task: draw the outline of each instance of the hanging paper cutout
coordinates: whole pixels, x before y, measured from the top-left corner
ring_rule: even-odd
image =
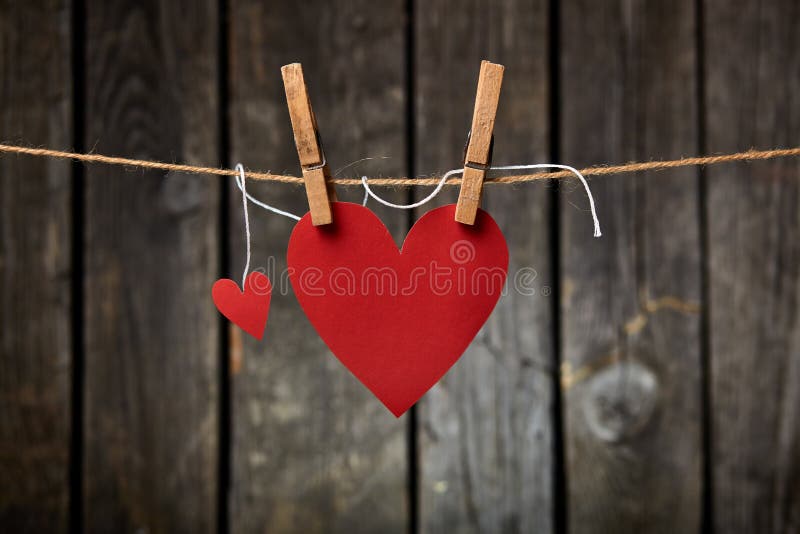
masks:
[[[262,339],[268,315],[272,289],[271,284],[267,276],[259,272],[251,272],[246,279],[244,291],[231,279],[218,279],[212,287],[212,298],[219,311],[232,322],[257,339]]]
[[[410,407],[436,383],[460,357],[489,316],[500,296],[507,276],[508,250],[505,239],[495,221],[484,210],[479,210],[474,226],[454,222],[455,204],[429,211],[411,229],[400,252],[386,226],[368,209],[353,203],[334,202],[332,224],[314,227],[308,213],[297,223],[291,235],[287,256],[291,283],[298,300],[313,326],[337,358],[398,417]]]

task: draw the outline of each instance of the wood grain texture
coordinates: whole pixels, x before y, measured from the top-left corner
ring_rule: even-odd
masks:
[[[233,474],[231,500],[231,531],[239,533],[272,532],[405,532],[408,520],[406,446],[407,416],[398,420],[332,356],[307,320],[289,287],[285,261],[287,243],[295,221],[258,210],[251,210],[254,255],[251,267],[265,269],[273,282],[272,308],[263,343],[242,340],[236,331],[232,339],[233,445]],[[235,0],[231,3],[231,39],[232,161],[242,161],[247,167],[297,172],[299,166],[281,78],[281,65],[300,60],[332,172],[362,157],[391,157],[360,163],[343,171],[341,176],[393,174],[407,171],[405,164],[403,1],[376,2],[365,0],[334,3],[317,0],[294,3]],[[302,216],[309,208],[302,188],[276,184],[252,183],[247,191],[267,202]],[[231,187],[232,273],[239,273],[244,263],[241,198]],[[380,208],[371,206],[399,240],[406,234],[406,213]],[[355,188],[339,190],[341,200],[361,202],[364,191]],[[395,202],[404,200],[406,192],[383,192]]]
[[[330,182],[330,169],[321,145],[315,116],[310,101],[301,64],[293,63],[281,68],[288,109],[296,146],[304,180],[305,189],[313,226],[325,225],[332,223],[331,203],[337,200],[334,186]]]
[[[697,169],[687,169],[636,176],[591,181],[604,233],[602,238],[593,238],[587,199],[579,184],[562,186],[562,381],[565,416],[568,527],[570,532],[697,532],[702,514],[701,354],[700,319],[701,281]],[[694,5],[692,1],[599,3],[588,0],[570,0],[563,3],[561,37],[562,128],[563,160],[578,167],[588,163],[671,158],[695,152],[698,144]]]
[[[466,149],[464,166],[455,215],[455,220],[461,223],[472,225],[475,221],[476,214],[482,198],[483,183],[486,173],[486,168],[491,162],[492,138],[497,109],[499,103],[504,67],[485,60],[481,62],[469,139]]]
[[[419,507],[421,532],[529,532],[546,533],[554,531],[553,460],[553,374],[552,259],[549,239],[550,193],[545,182],[515,187],[485,187],[482,207],[493,216],[506,236],[510,253],[508,290],[477,338],[455,366],[419,403]],[[548,2],[416,1],[416,175],[443,171],[463,165],[463,149],[471,119],[480,62],[484,58],[506,65],[495,129],[494,164],[548,160],[548,74],[547,70]],[[434,204],[454,203],[457,191],[449,190],[419,211],[428,211]]]
[[[89,166],[86,172],[85,259],[85,444],[84,503],[86,532],[212,532],[216,525],[218,430],[218,316],[210,297],[210,288],[217,277],[219,184],[214,178]],[[145,158],[206,163],[218,161],[217,86],[217,5],[211,1],[140,2],[89,0],[86,6],[86,146],[105,153]]]
[[[66,532],[68,524],[68,475],[70,420],[70,375],[72,367],[71,308],[71,219],[70,170],[69,163],[38,158],[5,156],[0,159],[0,532]],[[68,148],[72,140],[69,3],[57,0],[40,0],[28,2],[0,1],[0,138],[11,142]],[[28,33],[35,27],[36,39]]]
[[[800,215],[800,160],[789,159],[769,162],[711,167],[707,169],[711,372],[711,443],[714,532],[800,532]],[[797,2],[774,0],[757,3],[741,1],[706,0],[705,5],[706,93],[707,150],[712,153],[751,147],[795,146],[800,136],[800,7]]]

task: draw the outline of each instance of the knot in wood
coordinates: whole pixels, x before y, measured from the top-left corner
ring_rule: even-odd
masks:
[[[633,437],[642,430],[655,412],[658,396],[658,383],[655,374],[638,362],[618,362],[598,372],[586,383],[582,401],[582,410],[592,433],[600,439],[607,442],[616,442]]]

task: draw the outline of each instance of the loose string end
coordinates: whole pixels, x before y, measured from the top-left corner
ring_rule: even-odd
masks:
[[[602,236],[601,230],[594,199],[587,181],[582,173],[575,168],[567,165],[546,163],[544,164],[530,164],[518,165],[496,166],[491,167],[492,170],[520,170],[543,169],[559,169],[568,171],[572,173],[581,181],[588,198],[594,227],[593,232],[593,237],[598,238]]]

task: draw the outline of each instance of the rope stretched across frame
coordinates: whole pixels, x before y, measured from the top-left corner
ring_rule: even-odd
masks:
[[[589,167],[579,170],[585,176],[597,176],[661,170],[700,165],[710,165],[741,161],[751,161],[800,156],[800,147],[782,149],[760,150],[753,149],[737,153],[645,162],[635,162],[618,165],[606,165]],[[5,153],[73,160],[88,163],[97,163],[194,174],[205,174],[223,176],[236,176],[240,173],[234,169],[225,169],[127,158],[90,153],[78,153],[40,148],[33,148],[14,145],[0,144],[0,153]],[[567,178],[574,176],[570,171],[560,171],[493,177],[487,178],[486,183],[493,184],[510,184],[528,182],[544,179],[554,179]],[[369,178],[369,186],[433,186],[438,184],[440,178],[402,178]],[[302,177],[261,172],[247,171],[246,176],[250,179],[302,185],[303,181]],[[355,178],[334,178],[333,184],[349,186],[362,186],[362,180]],[[447,185],[459,185],[462,179],[455,177],[447,181]]]

